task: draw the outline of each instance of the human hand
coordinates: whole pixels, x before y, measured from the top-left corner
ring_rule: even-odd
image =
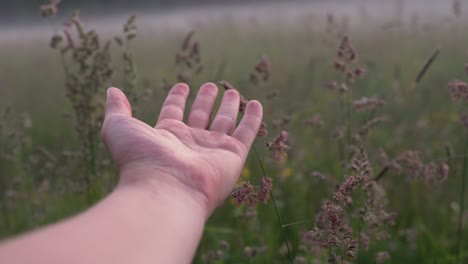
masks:
[[[207,218],[216,207],[230,194],[236,183],[251,146],[257,134],[262,118],[262,105],[257,101],[250,101],[247,105],[244,116],[236,129],[236,123],[240,100],[238,92],[234,90],[229,90],[224,93],[221,105],[211,124],[210,120],[218,89],[213,83],[207,83],[202,86],[193,104],[186,123],[182,122],[189,88],[186,84],[178,84],[173,87],[165,101],[160,114],[158,122],[154,128],[132,117],[131,107],[125,95],[118,88],[109,88],[107,95],[105,119],[102,130],[102,137],[119,169],[121,176],[120,185],[136,183],[140,186],[146,186],[156,192],[160,192],[162,188],[168,188],[177,193],[183,193],[200,203],[205,210]]]

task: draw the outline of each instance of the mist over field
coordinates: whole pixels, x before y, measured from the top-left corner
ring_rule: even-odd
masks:
[[[92,8],[85,2],[67,3],[68,10],[60,14],[59,18],[64,19],[75,9],[81,10],[82,16],[87,24],[106,34],[114,34],[121,29],[117,26],[127,14],[137,14],[141,31],[151,33],[162,29],[171,30],[188,30],[206,25],[228,21],[248,26],[250,22],[265,23],[281,23],[281,25],[294,27],[312,17],[314,22],[324,23],[324,18],[327,13],[333,13],[341,17],[345,16],[353,23],[362,24],[370,20],[381,22],[391,22],[400,9],[409,17],[418,16],[423,20],[446,21],[452,14],[452,1],[422,0],[383,1],[375,0],[360,0],[350,1],[336,0],[332,1],[249,1],[234,3],[230,1],[211,3],[206,3],[202,1],[198,4],[191,2],[186,3],[174,1],[171,5],[163,5],[159,7],[142,8],[141,5],[145,5],[145,1],[127,2],[124,9],[115,7],[111,4],[102,3]],[[9,22],[0,24],[0,43],[9,43],[30,38],[37,39],[51,31],[51,22],[41,19],[36,10],[29,15],[16,18],[10,14],[21,9],[20,4],[16,1],[10,8],[12,12],[8,12],[3,8],[5,22]],[[32,6],[27,9],[37,9],[37,6]]]

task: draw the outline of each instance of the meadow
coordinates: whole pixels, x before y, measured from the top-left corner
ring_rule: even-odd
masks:
[[[136,116],[150,124],[154,124],[168,87],[180,81],[188,82],[194,93],[203,82],[228,82],[246,98],[260,100],[264,107],[268,135],[257,138],[233,196],[249,187],[258,188],[264,175],[272,179],[272,198],[266,203],[240,205],[231,197],[209,220],[194,263],[466,263],[468,259],[468,220],[466,183],[468,176],[468,123],[467,118],[468,80],[468,33],[465,29],[468,17],[448,9],[436,14],[397,8],[383,17],[363,7],[350,10],[319,9],[288,10],[288,19],[268,17],[268,10],[262,15],[214,12],[209,19],[192,16],[186,23],[172,24],[167,19],[155,20],[148,14],[127,20],[129,13],[100,23],[82,13],[80,23],[87,30],[95,28],[102,44],[98,46],[80,38],[76,23],[69,26],[78,47],[87,47],[92,55],[105,55],[101,62],[85,60],[87,66],[97,65],[99,76],[80,74],[80,60],[62,49],[70,44],[62,32],[63,20],[50,18],[50,25],[17,32],[28,35],[0,40],[0,239],[36,228],[82,211],[101,199],[115,187],[117,175],[99,138],[101,108],[107,86],[121,87],[131,97]],[[275,148],[285,135],[286,130],[288,150]],[[51,37],[58,33],[62,37],[55,50]],[[103,43],[105,39],[112,40],[108,51]],[[120,33],[123,24],[127,24],[127,32]],[[75,83],[70,81],[72,76],[80,79]]]

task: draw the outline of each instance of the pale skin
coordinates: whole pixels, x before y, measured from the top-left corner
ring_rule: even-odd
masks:
[[[142,263],[190,263],[196,251],[206,221],[212,213],[229,195],[234,187],[262,120],[262,105],[257,101],[250,101],[240,122],[236,125],[240,99],[237,91],[231,90],[224,92],[221,105],[212,121],[211,116],[218,90],[215,84],[207,83],[200,88],[185,122],[183,114],[190,88],[184,84],[176,84],[169,93],[161,110],[157,124],[152,127],[132,117],[130,104],[124,94],[117,88],[108,89],[102,136],[120,173],[120,180],[116,189],[98,204],[77,216],[24,235],[0,243],[0,263],[33,263],[37,264],[86,263],[113,264]]]

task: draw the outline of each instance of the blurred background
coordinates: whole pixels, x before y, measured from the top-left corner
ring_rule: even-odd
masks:
[[[178,82],[189,83],[193,95],[201,84],[211,81],[225,87],[220,81],[227,81],[247,98],[260,100],[264,106],[268,135],[259,137],[242,173],[237,191],[248,183],[260,192],[263,176],[273,179],[272,202],[240,206],[230,197],[209,221],[194,263],[346,263],[468,263],[468,224],[466,184],[468,180],[468,84],[468,31],[468,2],[461,0],[331,0],[327,1],[209,0],[158,0],[152,1],[106,0],[21,1],[0,0],[0,239],[36,228],[82,211],[101,199],[115,187],[118,176],[99,138],[104,96],[107,87],[118,86],[130,97],[135,116],[153,126],[169,87]],[[351,239],[332,233],[330,223],[323,219],[326,200],[343,209],[339,217],[350,229]],[[356,162],[372,171],[349,195],[350,205],[337,194],[350,177],[363,173],[352,169]],[[277,154],[271,147],[282,131],[288,131],[289,152]]]

